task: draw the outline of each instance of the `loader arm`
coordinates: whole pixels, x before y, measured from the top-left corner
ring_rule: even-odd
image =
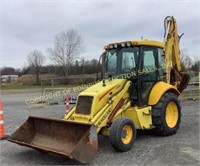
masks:
[[[169,16],[165,18],[164,22],[165,32],[163,44],[164,44],[165,61],[166,67],[166,73],[167,83],[174,85],[179,91],[180,92],[181,92],[186,88],[190,78],[188,74],[182,74],[181,71],[181,66],[180,53],[179,42],[182,35],[180,37],[178,34],[178,30],[176,20],[174,17]]]
[[[106,126],[112,122],[114,117],[119,109],[126,103],[125,100],[125,99],[129,97],[128,90],[131,84],[131,81],[127,81],[123,89],[117,93],[118,94],[112,96],[108,102],[108,106],[105,110],[99,111],[99,113],[93,118],[92,122],[93,122],[97,129],[97,133],[104,127]],[[98,114],[99,114],[101,115],[99,116]]]

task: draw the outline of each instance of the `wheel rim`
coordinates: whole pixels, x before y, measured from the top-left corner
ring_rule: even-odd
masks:
[[[122,133],[121,138],[123,143],[125,144],[129,144],[131,142],[133,134],[133,130],[131,126],[129,125],[125,125],[122,130]]]
[[[177,123],[178,119],[178,113],[179,115],[178,110],[178,109],[177,105],[173,102],[170,102],[167,106],[166,111],[166,115],[165,117],[167,125],[171,128],[175,127]]]

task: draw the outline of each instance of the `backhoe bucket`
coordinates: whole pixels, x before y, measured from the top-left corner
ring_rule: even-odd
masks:
[[[83,124],[70,122],[63,120],[54,119],[37,117],[29,117],[27,121],[18,129],[14,132],[8,140],[9,141],[25,146],[30,147],[36,149],[40,151],[50,152],[65,156],[70,158],[75,159],[83,163],[90,163],[93,159],[97,153],[98,145],[97,134],[95,126],[87,124]]]

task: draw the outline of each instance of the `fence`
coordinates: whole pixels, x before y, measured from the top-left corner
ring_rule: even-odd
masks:
[[[41,87],[42,95],[45,96],[54,96],[56,97],[51,97],[48,99],[48,103],[50,104],[54,104],[65,103],[65,101],[66,95],[70,95],[70,104],[75,103],[76,99],[77,96],[79,92],[74,92],[69,90],[69,88],[73,89],[72,88],[80,85],[87,84],[91,82],[94,82],[96,78],[96,75],[94,74],[89,74],[85,75],[72,75],[68,77],[64,77],[46,78],[41,78]]]

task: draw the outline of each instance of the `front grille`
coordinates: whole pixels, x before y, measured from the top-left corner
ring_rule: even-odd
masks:
[[[91,96],[79,96],[78,101],[76,107],[76,113],[86,114],[90,114],[93,100],[93,97]]]

